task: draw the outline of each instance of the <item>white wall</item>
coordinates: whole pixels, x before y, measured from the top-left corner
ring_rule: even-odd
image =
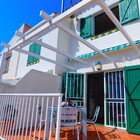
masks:
[[[0,93],[61,93],[61,86],[62,82],[61,80],[61,76],[57,75],[55,75],[47,73],[34,70],[32,70],[24,76],[16,85],[8,85],[1,83],[0,84]]]
[[[129,42],[125,39],[125,38],[121,33],[120,31],[92,40],[90,39],[92,38],[86,39],[86,40],[92,44],[94,46],[100,50],[101,50],[119,45],[124,44]],[[133,49],[124,49],[124,50],[113,52],[106,53],[115,61],[117,61],[118,68],[119,67],[123,67],[127,65],[132,65],[139,64],[140,61],[139,61],[137,52]],[[103,10],[101,10],[100,6],[96,5],[98,3],[94,3],[94,4],[84,9],[76,14],[72,24],[72,28],[79,36],[80,34],[80,18],[83,18],[87,16],[91,15],[95,16],[103,12]],[[75,62],[70,62],[71,66],[76,66],[74,67],[78,68],[78,71],[85,72],[90,72],[95,70],[94,67],[96,62],[101,61],[103,65],[103,70],[116,68],[114,66],[114,65],[105,58],[99,55],[97,55],[93,57],[88,59],[85,59],[87,62],[93,66],[93,68],[87,68],[81,64],[74,61]],[[89,53],[94,52],[94,50],[92,50],[80,42],[76,40],[73,38],[71,38],[70,43],[70,53],[75,56],[77,56]],[[140,19],[133,21],[128,23],[123,26],[124,28],[132,39],[135,41],[140,39],[140,27],[139,29],[140,23]],[[118,3],[118,0],[106,0],[105,3],[111,8],[115,7]],[[139,9],[140,7],[140,0],[139,2]],[[128,58],[126,60],[122,59],[124,58]]]
[[[58,40],[57,45],[57,49],[58,49],[66,53],[69,53],[70,51],[70,36],[66,33],[63,31],[59,29]],[[57,53],[56,58],[56,60],[64,64],[69,65],[68,62],[68,57],[65,56]],[[62,72],[69,71],[73,71],[71,70],[70,70],[67,68],[56,65],[55,73],[57,74],[61,74]],[[63,23],[64,25],[70,28],[71,28],[71,24],[72,20],[70,19],[68,19],[64,22]]]
[[[32,66],[27,66],[27,63],[28,55],[21,53],[13,51],[12,52],[12,56],[10,62],[9,68],[9,72],[8,73],[3,75],[3,79],[11,79],[20,78],[22,77],[31,70],[33,69],[38,70],[45,72],[46,72],[51,69],[53,69],[54,72],[55,70],[55,64],[53,64],[49,62],[42,60],[40,60],[40,62],[36,64],[30,65]],[[46,32],[46,34],[40,37],[39,35],[39,39],[42,39],[42,42],[46,43],[54,47],[55,48],[57,48],[58,36],[58,29],[54,27],[52,28]],[[48,58],[54,60],[56,60],[56,53],[52,51],[41,46],[41,50],[40,55]],[[30,44],[28,43],[23,49],[27,50],[28,52]]]

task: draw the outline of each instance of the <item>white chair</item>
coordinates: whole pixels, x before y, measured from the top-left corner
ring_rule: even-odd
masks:
[[[93,124],[98,136],[99,140],[101,140],[101,138],[95,124],[98,118],[99,113],[100,109],[100,106],[97,106],[94,113],[93,118],[92,120],[88,120],[87,123],[89,123]]]
[[[60,128],[61,130],[64,129],[70,129],[75,130],[76,128],[77,132],[77,140],[79,140],[79,135],[81,127],[81,125],[78,125],[77,119],[78,117],[78,112],[76,108],[74,107],[62,107],[61,118],[61,124]]]

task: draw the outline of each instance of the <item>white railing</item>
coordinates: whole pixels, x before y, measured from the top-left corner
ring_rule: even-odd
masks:
[[[11,93],[7,94],[0,94],[0,139],[11,140],[37,140],[35,139],[42,140],[51,140],[52,136],[54,132],[55,140],[59,140],[60,128],[60,122],[62,94],[58,93],[43,93],[34,94],[30,93],[26,94],[22,93],[16,94]],[[57,107],[57,111],[54,118],[54,105],[56,109]]]

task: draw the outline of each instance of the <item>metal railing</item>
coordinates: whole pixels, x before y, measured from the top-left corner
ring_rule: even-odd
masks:
[[[123,71],[115,71],[111,72],[106,72],[105,75],[105,86],[106,96],[105,100],[106,112],[106,125],[109,126],[115,127],[123,129],[126,129],[126,123],[125,106],[125,93],[124,84],[123,75]]]
[[[51,140],[53,132],[54,134],[55,132],[55,140],[59,140],[60,128],[60,122],[62,94],[58,93],[43,93],[34,94],[30,93],[26,94],[22,93],[16,94],[10,93],[8,94],[0,94],[0,139],[11,140],[37,140],[35,139],[42,140]],[[57,108],[57,111],[54,118],[54,107]],[[55,123],[55,127],[54,129],[54,125]]]

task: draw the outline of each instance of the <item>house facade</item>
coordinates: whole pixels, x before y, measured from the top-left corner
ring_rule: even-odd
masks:
[[[34,82],[40,78],[39,83],[27,88],[30,92],[34,92],[35,87],[39,87],[40,91],[37,93],[46,91],[51,92],[58,92],[62,91],[66,100],[68,95],[74,104],[79,106],[83,105],[87,107],[87,118],[91,119],[96,106],[100,106],[101,110],[99,116],[98,123],[102,125],[124,129],[131,133],[140,134],[140,120],[139,122],[140,113],[139,109],[140,103],[140,97],[139,93],[140,89],[140,30],[140,17],[139,19],[140,4],[140,0],[107,0],[87,1],[83,0],[75,5],[75,3],[66,9],[64,0],[62,6],[63,13],[59,15],[56,13],[50,16],[52,19],[52,23],[60,18],[60,24],[55,24],[55,26],[51,26],[48,30],[42,30],[42,32],[32,39],[28,40],[17,47],[31,53],[25,54],[16,50],[12,50],[6,53],[5,60],[6,63],[2,79],[6,81],[11,80],[19,80],[19,83],[13,87],[7,88],[7,92],[23,92],[24,88],[19,88],[18,84],[22,87],[27,85],[29,81]],[[29,37],[30,35],[34,34],[50,22],[51,21],[44,20],[32,28],[25,24],[18,30],[25,35]],[[15,35],[9,43],[9,45],[13,46],[24,39],[16,35]],[[39,55],[40,57],[31,56],[32,53]],[[47,83],[53,85],[46,88]],[[83,7],[76,11],[76,7]],[[36,79],[32,81],[32,77],[36,77]],[[65,14],[69,15],[64,19]],[[44,82],[45,78],[48,81]],[[25,32],[24,29],[28,29]]]

